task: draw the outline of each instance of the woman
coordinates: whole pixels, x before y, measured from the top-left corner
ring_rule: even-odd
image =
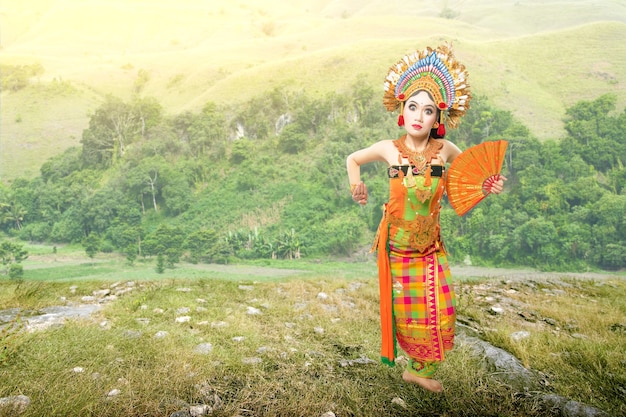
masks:
[[[360,178],[360,165],[379,160],[387,163],[390,182],[390,196],[385,208],[375,244],[378,251],[379,282],[381,293],[381,322],[383,337],[382,360],[390,365],[394,364],[396,340],[410,358],[402,379],[434,392],[441,392],[444,388],[432,376],[453,345],[456,301],[445,251],[440,235],[439,214],[445,187],[445,166],[453,161],[462,151],[446,138],[444,122],[455,128],[466,110],[471,97],[465,67],[456,61],[450,48],[444,44],[435,50],[428,48],[406,56],[390,69],[385,82],[384,104],[389,111],[400,110],[398,125],[404,127],[406,134],[396,140],[383,140],[351,154],[347,159],[347,168],[353,200],[362,205],[367,203],[368,195],[367,188]],[[486,192],[501,193],[503,186],[503,178],[489,182]]]

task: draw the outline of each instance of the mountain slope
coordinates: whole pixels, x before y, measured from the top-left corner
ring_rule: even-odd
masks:
[[[96,108],[103,96],[110,93],[126,99],[131,95],[140,72],[149,75],[141,94],[157,97],[169,113],[198,109],[208,101],[236,104],[263,93],[269,87],[284,86],[317,94],[347,90],[359,76],[376,87],[381,84],[388,67],[403,54],[415,48],[451,40],[459,57],[468,67],[475,95],[486,95],[494,104],[515,114],[541,139],[561,137],[562,118],[567,107],[580,99],[593,99],[605,92],[615,91],[622,107],[626,100],[626,59],[621,40],[626,38],[626,6],[620,2],[572,1],[415,1],[408,11],[406,1],[303,0],[254,2],[250,1],[138,0],[26,0],[2,5],[0,31],[2,64],[17,65],[41,63],[46,71],[31,87],[16,93],[3,91],[0,126],[0,181],[36,174],[41,162],[77,142],[87,125],[89,112]],[[50,93],[58,83],[72,85],[58,94]],[[453,19],[439,18],[442,13]]]

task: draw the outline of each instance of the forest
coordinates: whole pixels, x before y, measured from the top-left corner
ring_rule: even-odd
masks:
[[[314,98],[305,92],[276,88],[238,105],[220,106],[208,101],[200,111],[168,115],[156,98],[137,95],[127,101],[109,95],[91,115],[78,145],[44,162],[36,178],[20,178],[0,186],[0,231],[13,242],[82,243],[90,257],[102,252],[124,253],[130,264],[139,258],[154,259],[158,268],[172,267],[180,261],[226,263],[249,259],[350,257],[368,251],[388,193],[385,167],[377,163],[364,167],[362,177],[371,192],[368,206],[361,207],[351,201],[345,166],[347,154],[381,139],[393,139],[404,133],[382,106],[379,91],[357,78],[349,95],[336,93]],[[449,131],[446,137],[463,149],[484,141],[504,139],[509,142],[503,173],[508,179],[504,194],[488,197],[465,216],[458,217],[446,201],[442,213],[442,233],[452,261],[484,265],[529,267],[552,271],[617,270],[626,267],[626,138],[626,110],[616,108],[617,98],[611,94],[573,104],[566,111],[565,137],[540,141],[508,112],[492,107],[486,97],[475,97],[459,129]],[[8,245],[3,252],[20,251],[19,245]]]

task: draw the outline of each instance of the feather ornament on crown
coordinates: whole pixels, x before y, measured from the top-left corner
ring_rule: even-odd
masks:
[[[454,128],[458,126],[460,119],[468,109],[471,98],[471,93],[468,81],[468,74],[464,65],[456,61],[450,45],[443,45],[433,49],[429,47],[406,55],[394,65],[390,67],[384,83],[384,90],[383,103],[388,111],[395,111],[414,93],[421,90],[429,92],[438,107],[443,113],[450,127]]]

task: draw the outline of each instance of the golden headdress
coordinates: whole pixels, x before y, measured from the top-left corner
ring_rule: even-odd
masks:
[[[440,136],[445,135],[444,118],[452,128],[457,127],[460,119],[469,107],[471,96],[470,88],[467,80],[468,74],[463,64],[457,62],[449,45],[442,45],[433,50],[430,46],[423,50],[406,55],[391,68],[385,79],[383,103],[388,111],[396,111],[399,107],[401,112],[398,124],[403,126],[402,109],[405,101],[414,93],[421,90],[429,92],[440,110],[441,117],[439,126]]]

